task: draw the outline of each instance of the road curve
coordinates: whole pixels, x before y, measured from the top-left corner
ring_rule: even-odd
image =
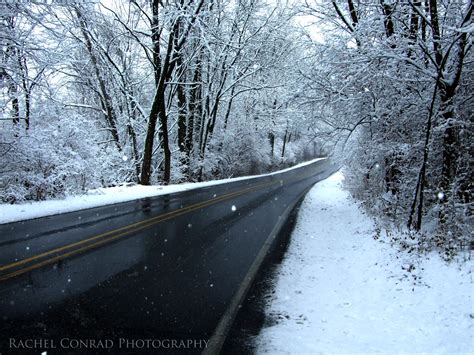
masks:
[[[185,353],[217,353],[237,308],[271,241],[291,209],[312,185],[330,175],[335,170],[326,159],[281,173],[128,202],[10,224],[0,225],[0,354],[35,353],[59,354],[68,353]]]

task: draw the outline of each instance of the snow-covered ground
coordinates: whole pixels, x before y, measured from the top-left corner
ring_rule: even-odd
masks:
[[[287,169],[281,170],[273,173],[254,176],[226,179],[197,183],[187,183],[175,185],[161,186],[126,185],[108,188],[103,188],[91,190],[84,194],[72,196],[59,200],[51,200],[12,205],[8,204],[0,204],[0,224],[8,223],[47,216],[80,210],[95,207],[113,204],[127,201],[177,192],[191,190],[197,188],[256,178],[268,175],[274,175],[304,166],[326,158],[318,158],[310,161],[299,164]]]
[[[472,260],[459,264],[455,263],[448,265],[436,255],[420,258],[395,251],[393,247],[374,238],[374,227],[372,222],[341,187],[343,174],[337,173],[325,181],[317,184],[308,194],[303,203],[287,254],[277,273],[274,295],[270,299],[267,306],[267,321],[260,335],[255,339],[259,353],[278,354],[349,353],[411,353],[474,354],[474,317]],[[415,271],[407,271],[407,265],[414,263]]]

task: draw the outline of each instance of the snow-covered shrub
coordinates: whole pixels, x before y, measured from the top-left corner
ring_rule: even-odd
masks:
[[[269,156],[270,150],[270,146],[267,140],[257,135],[251,125],[245,126],[231,126],[226,133],[213,142],[208,152],[206,152],[207,156],[203,169],[204,179],[211,179],[233,177],[258,174],[266,171],[270,162]]]
[[[42,200],[53,197],[61,197],[68,193],[76,193],[91,188],[107,185],[113,185],[124,179],[120,171],[120,164],[124,162],[118,154],[98,146],[92,133],[94,128],[93,123],[76,115],[65,122],[55,119],[50,119],[50,123],[35,124],[27,131],[23,131],[17,137],[7,125],[0,133],[0,159],[3,170],[0,179],[0,201],[8,203],[14,203],[29,200]]]

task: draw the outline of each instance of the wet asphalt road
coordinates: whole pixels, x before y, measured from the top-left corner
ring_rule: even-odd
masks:
[[[328,177],[335,168],[323,160],[288,172],[97,208],[0,226],[0,354],[41,353],[53,354],[74,353],[200,353],[205,347],[237,291],[245,280],[248,270],[285,210],[293,206],[314,183]]]

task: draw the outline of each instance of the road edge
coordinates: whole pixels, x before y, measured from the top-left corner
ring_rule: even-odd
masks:
[[[204,189],[216,186],[236,183],[244,181],[249,181],[277,175],[293,170],[299,169],[323,160],[329,160],[328,156],[312,159],[292,166],[287,168],[261,174],[251,175],[200,182],[189,182],[181,184],[172,184],[179,189],[172,191],[163,191],[155,194],[122,200],[122,201],[103,202],[84,206],[81,205],[77,207],[55,210],[52,212],[31,214],[7,220],[0,219],[0,226],[56,216],[71,213],[76,213],[80,211],[85,211],[97,208],[116,206],[123,204],[131,203],[143,200],[164,197],[182,193],[188,193],[191,191]],[[65,205],[75,203],[71,200],[64,199],[53,199],[42,201],[31,201],[24,203],[9,205],[11,204],[0,203],[0,212],[2,212],[2,206],[22,210],[29,207],[36,206],[43,202],[56,202]],[[85,194],[77,194],[69,196],[76,198],[92,196]],[[163,185],[151,185],[155,187],[163,187]]]
[[[219,322],[208,342],[206,348],[202,353],[202,355],[215,355],[220,353],[233,323],[241,305],[245,300],[247,294],[274,241],[293,210],[298,203],[318,181],[316,182],[303,191],[293,203],[286,208],[264,243],[257,256],[247,272],[243,282],[233,297],[226,311],[219,321]]]

